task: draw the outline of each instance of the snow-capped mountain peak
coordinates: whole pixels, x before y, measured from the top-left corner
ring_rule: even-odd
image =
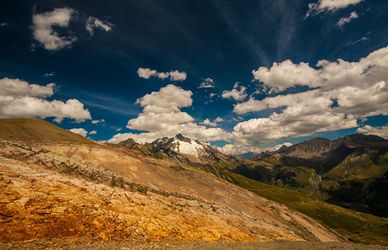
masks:
[[[193,140],[187,137],[185,137],[181,134],[177,134],[175,137],[171,138],[164,137],[156,140],[152,143],[156,148],[162,149],[166,150],[167,149],[171,150],[177,153],[199,157],[201,153],[205,150],[206,146],[200,142],[196,140]]]
[[[156,152],[162,152],[172,157],[176,157],[180,155],[184,157],[188,160],[192,162],[208,163],[221,162],[228,162],[235,161],[235,159],[219,152],[217,149],[210,146],[197,140],[186,137],[181,134],[178,134],[174,137],[170,138],[166,137],[160,138],[151,143],[151,145]]]
[[[195,155],[193,156],[199,157],[200,152],[204,151],[205,148],[203,144],[196,140],[192,140],[189,138],[187,138],[180,134],[179,134],[174,138],[174,142],[177,146],[176,149],[182,154]]]

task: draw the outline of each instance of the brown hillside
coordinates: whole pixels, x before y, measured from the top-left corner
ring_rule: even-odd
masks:
[[[41,143],[93,143],[93,142],[79,135],[63,129],[56,126],[46,121],[39,119],[17,118],[19,119],[0,119],[0,140],[15,141],[19,141]]]

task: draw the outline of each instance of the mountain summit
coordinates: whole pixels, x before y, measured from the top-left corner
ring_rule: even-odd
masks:
[[[202,163],[213,163],[223,161],[229,161],[232,157],[226,155],[220,152],[213,147],[197,140],[186,137],[181,134],[177,134],[176,136],[171,138],[165,137],[157,139],[151,143],[151,144],[155,151],[159,152],[163,152],[169,154],[173,153],[182,155],[189,159],[191,162]]]
[[[204,157],[208,156],[207,152],[208,146],[204,144],[197,140],[193,140],[178,133],[175,137],[171,138],[166,137],[160,138],[151,143],[156,148],[164,151],[169,150],[171,150],[177,153],[183,154],[184,155],[198,157],[196,158]]]

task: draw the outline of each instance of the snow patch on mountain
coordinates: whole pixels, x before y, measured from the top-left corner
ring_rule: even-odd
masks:
[[[152,143],[154,147],[164,150],[168,149],[181,154],[194,156],[198,158],[206,151],[206,146],[200,142],[183,136],[183,135],[179,134],[172,138],[168,138],[166,137],[157,139]]]
[[[197,141],[190,140],[190,142],[182,141],[175,138],[173,143],[177,145],[177,146],[173,148],[173,150],[179,153],[184,154],[193,155],[197,157],[199,157],[199,152],[201,152],[204,148],[204,146],[203,145],[196,142]]]

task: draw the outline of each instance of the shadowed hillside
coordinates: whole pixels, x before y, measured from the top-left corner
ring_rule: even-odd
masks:
[[[235,169],[236,172],[250,178],[273,185],[301,190],[310,196],[314,196],[344,207],[381,216],[388,217],[387,201],[388,203],[387,189],[388,163],[388,140],[374,135],[355,134],[332,140],[317,138],[288,147],[284,147],[280,150],[259,154],[248,164],[242,164]]]

